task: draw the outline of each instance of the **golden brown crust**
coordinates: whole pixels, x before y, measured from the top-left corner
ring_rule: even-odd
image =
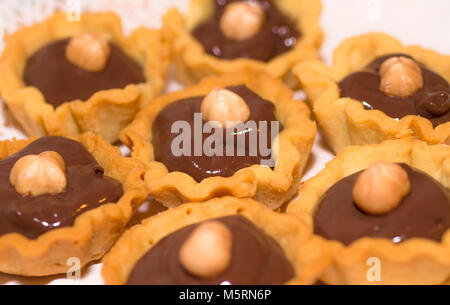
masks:
[[[81,143],[95,158],[105,171],[105,175],[115,178],[123,184],[124,194],[117,203],[108,203],[78,216],[73,226],[55,229],[44,234],[35,240],[31,240],[17,233],[12,233],[0,236],[0,272],[28,276],[41,276],[68,272],[67,260],[72,257],[79,258],[82,266],[93,260],[101,258],[119,236],[128,221],[132,216],[134,212],[145,199],[147,195],[142,177],[145,171],[145,167],[140,161],[122,157],[120,151],[92,133],[84,133],[70,138]],[[0,160],[20,150],[36,139],[18,140],[0,142]]]
[[[450,230],[448,230],[440,243],[426,239],[414,238],[399,244],[394,244],[388,239],[361,238],[346,247],[341,242],[325,240],[329,251],[334,255],[333,261],[321,279],[328,284],[441,284],[450,277]],[[430,145],[412,138],[386,141],[380,144],[361,146],[353,146],[346,148],[338,154],[336,158],[327,164],[325,169],[316,176],[303,184],[300,197],[288,206],[287,213],[295,215],[312,227],[314,211],[320,202],[322,196],[330,187],[343,178],[368,167],[374,162],[381,160],[389,162],[402,162],[427,173],[440,182],[448,189],[450,185],[450,147],[446,145]],[[381,273],[381,282],[369,282],[367,276],[368,269],[367,260],[372,257],[380,259]]]
[[[292,93],[282,82],[260,73],[248,73],[229,74],[218,77],[214,76],[205,79],[197,85],[157,98],[137,115],[136,119],[119,134],[122,142],[132,149],[132,156],[151,166],[146,175],[146,183],[152,196],[170,208],[186,202],[205,201],[215,197],[229,195],[241,198],[252,198],[263,203],[274,210],[288,200],[298,191],[301,175],[309,156],[316,132],[316,126],[310,119],[310,112],[307,106],[301,101],[293,100]],[[244,84],[262,97],[274,103],[276,117],[280,120],[284,127],[279,136],[279,157],[274,170],[259,165],[255,165],[241,170],[230,177],[213,177],[205,179],[199,183],[187,174],[179,172],[168,172],[167,168],[160,162],[154,162],[151,138],[151,127],[153,121],[161,110],[170,103],[188,97],[206,95],[216,86],[225,87],[239,84]]]
[[[431,144],[450,143],[450,122],[440,125],[433,129],[431,122],[425,118],[413,115],[404,117],[398,121],[377,110],[365,110],[361,102],[348,98],[341,98],[339,91],[338,82],[350,73],[360,70],[377,57],[392,53],[403,53],[410,54],[430,69],[435,71],[450,82],[450,56],[441,55],[431,50],[426,50],[416,46],[403,46],[395,39],[387,35],[379,33],[372,33],[348,39],[337,48],[334,54],[334,63],[332,69],[320,61],[312,61],[298,64],[294,69],[294,73],[299,79],[307,94],[319,123],[323,130],[328,142],[335,152],[340,152],[345,146],[379,143],[385,140],[414,136]]]
[[[178,79],[187,84],[192,84],[207,76],[233,72],[241,70],[250,70],[263,71],[283,80],[293,88],[299,85],[291,73],[292,66],[297,62],[317,58],[317,51],[323,41],[323,34],[319,24],[319,19],[322,7],[319,0],[273,0],[280,10],[297,22],[298,27],[302,33],[302,37],[294,49],[279,56],[266,63],[250,59],[223,60],[207,54],[200,43],[190,34],[191,30],[204,21],[212,14],[213,6],[213,0],[191,0],[188,14],[183,16],[176,8],[171,10],[164,16],[164,33],[172,41],[173,57],[177,71]]]
[[[171,233],[185,226],[214,218],[238,214],[244,216],[277,241],[283,249],[287,257],[293,265],[297,276],[287,284],[313,284],[330,261],[328,254],[321,250],[323,243],[315,238],[311,238],[311,231],[309,227],[294,217],[270,211],[259,203],[249,199],[239,199],[231,197],[215,198],[202,204],[190,203],[164,212],[145,220],[129,230],[120,238],[111,251],[107,254],[103,260],[102,274],[106,284],[115,285],[125,284],[136,262],[160,240]]]
[[[42,23],[23,28],[5,39],[6,45],[0,60],[0,88],[2,97],[16,118],[28,134],[33,136],[78,134],[88,131],[92,131],[101,135],[110,142],[117,141],[119,131],[129,123],[143,104],[160,93],[164,87],[170,59],[169,51],[160,31],[141,28],[134,31],[128,38],[122,32],[120,18],[113,13],[83,13],[80,22],[72,22],[68,21],[64,12],[58,12]],[[130,85],[123,89],[116,89],[99,91],[86,101],[70,101],[56,108],[46,102],[41,92],[36,87],[26,87],[22,79],[22,74],[27,58],[43,46],[53,41],[71,36],[85,31],[95,33],[118,45],[131,57],[137,62],[142,65],[147,82],[143,84]]]

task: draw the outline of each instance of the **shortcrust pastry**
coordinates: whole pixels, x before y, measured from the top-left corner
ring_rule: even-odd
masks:
[[[132,156],[152,166],[152,170],[147,171],[146,177],[151,195],[168,207],[174,207],[185,202],[202,201],[226,195],[230,195],[242,198],[252,198],[263,203],[272,209],[276,209],[297,193],[302,171],[308,159],[315,135],[316,129],[315,124],[311,121],[308,107],[301,101],[293,99],[291,91],[280,81],[260,73],[234,73],[222,76],[207,78],[197,85],[163,96],[153,101],[139,113],[133,123],[123,130],[120,137],[123,143],[132,149]],[[220,124],[231,123],[225,127]],[[185,134],[187,139],[181,142]]]
[[[404,46],[395,39],[385,34],[373,33],[345,40],[336,50],[334,56],[334,64],[331,69],[323,63],[316,61],[301,63],[294,68],[295,73],[301,82],[311,103],[313,110],[330,146],[337,152],[350,145],[360,145],[378,143],[386,140],[414,136],[431,144],[450,143],[450,86],[450,56],[442,55],[430,50],[426,50],[416,46]]]
[[[290,69],[296,62],[317,58],[317,50],[321,44],[323,35],[318,22],[321,10],[321,4],[319,0],[258,0],[254,1],[230,0],[225,1],[211,0],[191,0],[188,13],[183,16],[176,8],[169,11],[164,18],[164,29],[166,34],[172,42],[173,56],[177,70],[178,78],[185,83],[192,84],[207,76],[214,74],[220,74],[242,70],[252,70],[263,71],[283,80],[291,87],[299,86]]]
[[[306,225],[294,217],[271,211],[253,200],[225,197],[214,199],[204,203],[190,203],[164,212],[145,220],[125,233],[103,260],[102,274],[107,284],[313,284],[330,261],[327,253],[321,251],[321,243],[311,236],[311,232]]]
[[[386,141],[380,144],[348,147],[338,154],[336,158],[327,164],[325,169],[316,176],[303,184],[300,197],[288,206],[287,212],[296,215],[309,224],[316,235],[321,237],[327,244],[327,249],[333,256],[333,262],[322,277],[322,281],[328,284],[443,284],[450,277],[450,200],[449,194],[450,172],[450,148],[446,145],[433,145],[411,138]]]
[[[81,133],[88,131],[96,132],[110,142],[117,141],[119,131],[127,125],[142,106],[161,92],[164,86],[169,63],[170,46],[166,46],[160,31],[140,28],[127,37],[123,34],[119,17],[112,13],[82,13],[80,21],[69,21],[64,12],[58,12],[43,22],[23,28],[6,38],[6,45],[0,60],[0,86],[2,98],[27,134],[34,136],[55,135],[61,136]]]
[[[68,259],[73,258],[79,259],[81,266],[101,257],[119,236],[126,224],[140,204],[145,200],[147,194],[142,177],[146,167],[139,161],[122,157],[120,151],[92,133],[87,133],[69,138],[50,136],[22,141],[17,140],[0,142],[0,170],[2,197],[0,205],[0,272],[28,276],[41,276],[68,272]]]

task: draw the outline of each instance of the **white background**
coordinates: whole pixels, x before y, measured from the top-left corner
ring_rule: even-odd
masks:
[[[372,31],[378,31],[387,33],[396,37],[406,44],[418,44],[445,54],[450,54],[450,0],[322,0],[324,8],[321,18],[321,24],[325,33],[325,41],[321,50],[321,56],[327,63],[331,64],[332,52],[343,39],[355,35]],[[112,8],[123,17],[125,29],[130,30],[140,24],[152,27],[159,27],[162,14],[171,6],[176,5],[185,11],[188,0],[81,0],[82,9],[97,10],[104,8]],[[74,0],[0,0],[0,50],[3,46],[2,36],[5,31],[9,32],[13,31],[22,24],[31,24],[48,16],[55,8],[64,9],[69,5],[73,4]],[[68,280],[63,276],[54,276],[42,278],[26,278],[2,274],[0,272],[0,284],[102,284],[101,272],[101,263],[97,262],[82,270],[82,276],[80,280]],[[321,138],[319,133],[317,138],[304,176],[304,180],[314,176],[333,156]],[[0,107],[0,139],[9,139],[13,137],[24,138],[23,134],[11,118],[9,114]],[[146,203],[131,222],[135,224],[148,215],[157,211],[161,208],[153,203]],[[177,90],[181,86],[173,81],[168,85],[167,91]],[[296,96],[303,97],[300,91]]]

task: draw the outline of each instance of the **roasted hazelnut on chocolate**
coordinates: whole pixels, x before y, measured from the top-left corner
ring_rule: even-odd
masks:
[[[402,200],[410,191],[410,183],[407,172],[399,165],[386,162],[380,161],[373,164],[361,173],[357,179],[353,189],[353,199],[356,205],[363,211],[371,215],[380,215],[388,213],[398,207]]]
[[[244,100],[237,94],[229,90],[217,87],[216,87],[204,98],[201,104],[201,112],[204,120],[208,121],[214,127],[219,128],[232,127],[236,125],[240,122],[244,122],[250,117],[250,109]]]
[[[15,163],[10,173],[9,181],[19,194],[27,196],[36,196],[44,194],[55,194],[63,192],[65,190],[67,183],[65,172],[65,163],[62,157],[57,152],[51,151],[46,151],[36,155],[28,155],[21,158]]]
[[[228,4],[220,21],[220,28],[227,38],[237,40],[246,40],[257,34],[260,30],[264,22],[264,11],[260,4],[254,1],[246,1],[242,2],[236,2]]]
[[[107,41],[98,35],[92,34],[84,33],[73,37],[70,41],[66,49],[66,58],[75,65],[85,70],[92,72],[97,72],[104,69],[109,59],[110,53],[110,48]]]
[[[180,262],[185,269],[192,274],[202,278],[211,278],[223,272],[229,265],[231,261],[232,233],[225,224],[217,221],[208,221],[198,226],[185,241],[181,247],[179,253],[179,258]]]
[[[421,69],[415,61],[409,58],[401,56],[396,56],[388,59],[381,65],[379,73],[381,78],[380,89],[382,91],[389,95],[400,97],[406,97],[410,96],[422,88],[424,84]]]

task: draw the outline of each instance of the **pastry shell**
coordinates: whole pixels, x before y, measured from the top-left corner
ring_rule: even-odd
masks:
[[[359,145],[380,143],[384,140],[397,139],[410,136],[414,136],[431,144],[445,143],[450,145],[450,122],[442,124],[433,129],[431,122],[427,118],[411,115],[396,120],[377,110],[365,110],[361,102],[348,98],[341,98],[338,83],[346,76],[363,68],[376,58],[386,54],[397,53],[409,54],[428,68],[438,73],[448,81],[450,81],[450,56],[442,55],[431,50],[427,50],[417,46],[404,46],[397,40],[387,35],[379,33],[371,33],[349,39],[343,42],[335,51],[333,60],[334,64],[331,68],[319,61],[312,61],[298,64],[294,69],[294,73],[298,78],[307,94],[314,112],[329,144],[336,153],[350,145]]]
[[[117,203],[107,203],[99,207],[86,212],[77,217],[73,226],[55,229],[41,235],[36,240],[31,240],[18,233],[10,233],[0,236],[0,272],[25,276],[42,276],[55,274],[66,273],[72,265],[68,265],[68,259],[75,257],[80,260],[81,267],[94,260],[101,258],[104,254],[114,243],[135,211],[146,198],[147,194],[142,177],[145,171],[145,166],[139,161],[122,157],[120,151],[92,133],[72,136],[71,139],[78,141],[92,154],[105,171],[105,175],[114,178],[122,183],[124,190],[124,194]],[[4,159],[20,150],[36,139],[28,140],[0,141],[0,159]]]
[[[113,13],[82,13],[80,21],[69,21],[64,12],[57,12],[45,21],[19,30],[5,39],[6,45],[0,60],[0,89],[2,98],[27,133],[32,136],[57,135],[61,136],[82,133],[88,131],[96,132],[110,142],[116,141],[120,130],[124,128],[134,117],[142,105],[157,95],[164,89],[170,58],[170,48],[164,41],[160,31],[141,28],[136,29],[130,36],[126,37],[122,32],[121,22],[119,17]],[[42,94],[37,88],[25,85],[22,78],[22,74],[27,58],[33,54],[42,47],[51,42],[69,37],[82,32],[95,33],[118,45],[129,56],[142,66],[147,82],[140,84],[131,84],[122,89],[101,90],[94,94],[87,101],[76,100],[67,102],[55,108],[46,102]]]
[[[146,184],[152,196],[158,201],[171,208],[186,202],[197,202],[228,195],[241,198],[252,198],[264,204],[270,208],[275,210],[297,193],[302,172],[308,159],[316,133],[316,125],[310,118],[310,111],[304,102],[293,99],[292,92],[280,81],[262,73],[236,73],[206,78],[198,84],[173,93],[157,98],[138,114],[135,120],[120,133],[120,140],[132,150],[132,156],[151,166],[145,175]],[[256,165],[240,170],[230,177],[210,177],[203,180],[199,183],[186,173],[178,172],[170,172],[162,163],[154,161],[151,130],[153,121],[161,110],[171,103],[184,98],[207,95],[214,87],[225,87],[243,84],[263,98],[272,102],[275,106],[275,114],[278,120],[283,124],[284,128],[279,135],[279,157],[273,170],[266,166]]]
[[[229,60],[220,59],[205,52],[203,46],[191,35],[191,31],[198,25],[208,19],[213,12],[215,0],[191,0],[187,14],[183,15],[175,8],[170,10],[164,17],[164,33],[172,43],[173,59],[176,67],[178,79],[182,82],[188,84],[193,84],[207,76],[220,74],[249,69],[263,71],[283,80],[291,87],[298,87],[298,82],[292,74],[291,69],[294,64],[300,61],[317,58],[318,49],[322,43],[323,35],[319,22],[322,6],[320,0],[273,0],[274,4],[286,15],[297,22],[298,27],[303,35],[293,49],[267,62],[244,58]]]
[[[240,199],[232,197],[214,198],[201,204],[191,203],[169,210],[147,219],[124,233],[109,253],[104,257],[103,262],[102,274],[106,284],[113,285],[121,285],[126,283],[134,266],[141,257],[150,250],[152,246],[164,237],[181,228],[191,224],[229,215],[240,215],[248,219],[255,225],[277,241],[294,267],[296,276],[286,284],[314,284],[324,270],[330,262],[330,256],[322,250],[323,243],[316,238],[311,236],[311,231],[307,225],[290,215],[273,212],[254,200],[248,199]]]
[[[324,240],[327,244],[328,250],[333,256],[333,262],[324,273],[321,280],[328,284],[442,284],[450,278],[450,230],[447,230],[440,242],[419,238],[413,238],[399,244],[393,244],[390,240],[381,238],[362,238],[347,246],[337,241]],[[376,161],[399,162],[405,163],[430,175],[448,189],[450,185],[450,147],[442,144],[431,145],[413,138],[407,138],[396,140],[389,140],[382,143],[364,146],[353,146],[346,148],[338,154],[336,158],[327,164],[325,169],[316,176],[303,184],[300,197],[288,206],[287,213],[295,215],[313,227],[313,215],[325,192],[332,186],[343,178],[366,168]],[[369,281],[368,277],[370,257],[379,259],[381,281]]]

